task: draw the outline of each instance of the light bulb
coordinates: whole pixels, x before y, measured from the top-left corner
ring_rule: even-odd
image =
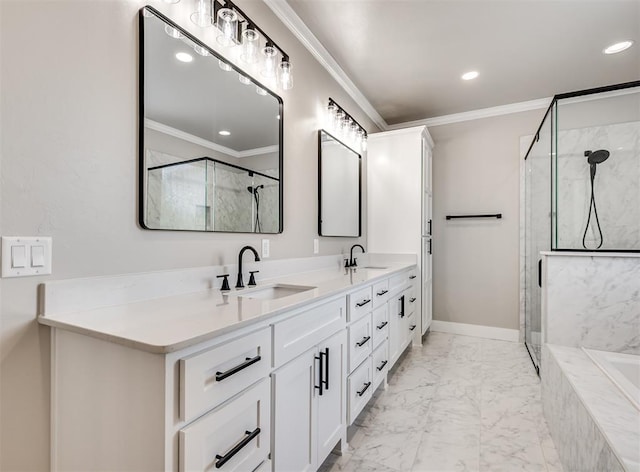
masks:
[[[264,77],[272,78],[276,76],[276,58],[278,51],[272,46],[267,46],[262,49],[263,60],[263,64],[262,68],[261,73]]]
[[[209,56],[209,52],[205,47],[198,45],[194,45],[194,51],[198,54],[205,57],[208,56]]]
[[[238,15],[234,11],[228,8],[222,8],[218,11],[217,18],[217,26],[219,30],[217,38],[217,42],[224,47],[234,44],[236,37]]]
[[[166,34],[175,39],[179,39],[183,37],[182,33],[177,29],[166,24],[165,29]]]
[[[195,0],[196,10],[191,14],[190,18],[193,23],[200,27],[209,27],[213,25],[212,3],[211,0]]]
[[[232,70],[232,66],[224,61],[222,60],[218,60],[218,64],[220,69],[224,71],[230,71]]]
[[[241,74],[239,74],[238,77],[239,81],[243,84],[245,85],[249,85],[252,83],[250,79],[248,77]]]
[[[283,90],[289,90],[293,87],[293,83],[292,68],[290,62],[284,60],[279,63],[279,78],[280,84]]]
[[[244,62],[250,64],[256,63],[258,60],[258,56],[260,40],[260,35],[254,30],[249,27],[242,32],[242,52],[239,58]]]

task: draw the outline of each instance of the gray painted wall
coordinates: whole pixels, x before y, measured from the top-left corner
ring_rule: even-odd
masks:
[[[147,2],[131,0],[71,1],[2,0],[0,4],[1,156],[1,180],[0,229],[3,235],[44,235],[53,237],[53,276],[0,280],[1,299],[0,330],[0,470],[45,470],[49,469],[49,405],[50,383],[49,329],[36,324],[38,283],[50,280],[209,265],[234,262],[238,250],[246,243],[259,247],[261,236],[143,231],[137,226],[137,54],[138,42],[137,10]],[[285,105],[284,234],[271,236],[271,258],[312,257],[312,239],[317,236],[317,130],[329,95],[336,100],[371,132],[377,129],[329,75],[260,0],[244,0],[237,3],[290,54],[295,70],[295,88],[283,95]],[[366,237],[358,239],[321,238],[320,250],[323,255],[344,252],[356,241],[366,245]],[[169,15],[186,17],[191,1],[169,6],[159,2],[149,2]]]
[[[520,136],[534,134],[542,119],[545,109],[526,112],[428,128],[435,142],[433,161],[433,210],[434,232],[433,281],[433,316],[435,320],[465,323],[519,330],[519,160]],[[473,214],[477,213],[503,213],[502,220],[445,220],[446,214]]]

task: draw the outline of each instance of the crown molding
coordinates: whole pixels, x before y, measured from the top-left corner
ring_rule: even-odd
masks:
[[[145,118],[144,123],[145,127],[177,138],[224,154],[236,158],[242,158],[265,154],[274,152],[278,152],[278,146],[276,145],[252,149],[241,151],[237,151],[191,134],[153,120]]]
[[[286,0],[263,0],[264,2],[304,46],[338,83],[356,103],[375,124],[382,130],[388,129],[388,124],[377,111],[348,76],[322,44],[290,6]]]

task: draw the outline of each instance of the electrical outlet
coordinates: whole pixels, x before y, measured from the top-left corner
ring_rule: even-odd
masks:
[[[268,258],[270,254],[270,243],[269,239],[262,239],[262,258]]]
[[[316,237],[313,241],[313,252],[314,254],[318,254],[319,252],[319,239],[317,238]]]

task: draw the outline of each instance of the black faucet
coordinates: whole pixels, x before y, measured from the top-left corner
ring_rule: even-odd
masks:
[[[241,249],[239,253],[238,264],[238,272],[237,281],[235,289],[244,288],[243,278],[242,271],[242,262],[244,251],[248,250],[252,251],[255,257],[255,261],[261,261],[257,251],[253,247],[249,246],[246,246]]]
[[[362,250],[363,254],[365,251],[364,247],[362,245],[358,244],[354,244],[351,248],[350,253],[350,258],[347,262],[346,268],[347,267],[357,267],[357,262],[355,258],[354,260],[353,253],[354,248],[358,247]]]

